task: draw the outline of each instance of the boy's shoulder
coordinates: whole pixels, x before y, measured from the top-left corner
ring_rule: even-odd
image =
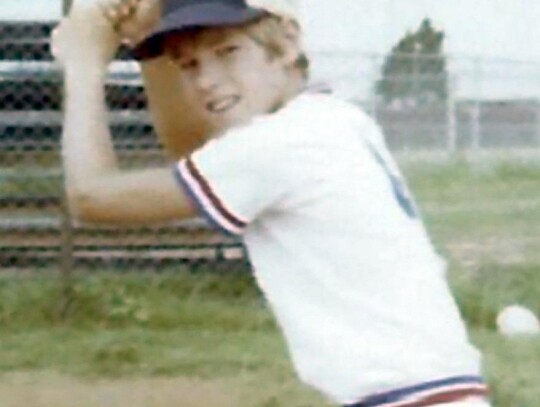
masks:
[[[241,146],[244,151],[251,149],[269,148],[273,151],[283,151],[283,149],[314,146],[324,146],[331,144],[353,142],[363,135],[367,135],[377,128],[375,122],[358,106],[332,94],[308,91],[298,95],[276,112],[255,117],[248,123],[226,132],[221,139],[226,144]]]
[[[289,102],[286,106],[275,113],[262,118],[260,124],[273,132],[280,131],[286,135],[302,133],[318,133],[322,135],[346,129],[354,129],[354,131],[376,127],[376,123],[362,108],[350,101],[341,98],[331,93],[323,92],[314,92],[309,90],[300,94]]]
[[[290,100],[284,107],[272,114],[262,117],[261,121],[270,125],[274,123],[278,124],[284,122],[297,123],[302,124],[304,121],[311,124],[316,123],[320,124],[330,118],[337,120],[371,120],[361,108],[351,102],[338,97],[331,93],[315,91],[308,89]]]

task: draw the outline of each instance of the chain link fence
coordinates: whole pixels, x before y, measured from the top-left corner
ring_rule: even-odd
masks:
[[[3,21],[0,25],[0,267],[61,266],[66,272],[74,266],[134,268],[147,267],[159,269],[168,265],[194,267],[207,265],[227,269],[234,265],[247,265],[241,242],[220,236],[199,220],[138,228],[119,228],[72,224],[64,205],[59,147],[62,119],[62,77],[50,54],[48,40],[54,22],[15,22]],[[534,64],[449,57],[444,77],[446,89],[444,98],[417,99],[404,97],[389,101],[374,93],[375,85],[379,79],[384,56],[350,52],[326,53],[313,53],[314,77],[329,82],[336,92],[352,100],[376,118],[383,128],[391,148],[397,151],[430,151],[451,154],[462,151],[501,150],[540,151],[540,67]],[[163,156],[146,110],[146,101],[136,63],[129,60],[129,51],[122,49],[111,69],[106,91],[107,102],[111,112],[111,127],[117,152],[123,167],[135,167],[164,162]],[[395,83],[408,84],[410,89],[421,89],[424,82],[442,79],[415,71],[415,64],[430,56],[410,55],[412,74],[385,78]]]
[[[330,82],[333,89],[345,97],[353,100],[377,119],[384,131],[389,144],[395,151],[410,150],[415,151],[422,150],[446,152],[450,154],[463,151],[474,153],[502,150],[530,150],[532,154],[540,152],[540,63],[499,59],[447,56],[445,67],[441,72],[426,72],[425,66],[441,56],[421,54],[398,54],[406,68],[388,77],[381,77],[386,56],[352,51],[314,52],[314,75],[322,80]],[[394,87],[406,90],[406,94],[389,101],[376,91],[379,81],[384,81]],[[445,97],[424,91],[438,83]]]
[[[62,120],[62,77],[51,56],[48,46],[48,38],[55,23],[7,22],[0,23],[0,236],[0,268],[37,268],[60,269],[67,276],[73,268],[113,268],[123,270],[147,268],[161,270],[169,266],[193,268],[211,265],[213,270],[228,269],[237,266],[246,267],[245,256],[240,242],[226,238],[212,231],[200,220],[142,227],[122,228],[75,224],[71,221],[63,197],[60,139]],[[130,62],[127,50],[121,49],[113,66],[106,87],[106,99],[111,112],[111,129],[121,166],[130,168],[165,162],[154,133],[146,110],[146,100],[135,64]]]

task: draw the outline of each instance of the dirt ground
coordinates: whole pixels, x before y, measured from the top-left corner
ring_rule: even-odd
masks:
[[[183,378],[146,378],[83,380],[62,376],[52,373],[18,373],[0,376],[0,406],[5,407],[188,407],[233,407],[245,406],[245,398],[240,391],[235,391],[239,384],[236,379],[226,380],[202,381]]]

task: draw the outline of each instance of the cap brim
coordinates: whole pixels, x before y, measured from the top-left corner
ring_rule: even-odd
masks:
[[[163,39],[166,34],[174,32],[180,32],[187,29],[203,27],[232,26],[250,22],[266,14],[265,10],[249,7],[245,8],[241,8],[214,2],[204,3],[202,2],[198,4],[182,7],[176,11],[164,16],[156,30],[133,49],[132,53],[134,58],[138,60],[145,60],[158,57],[163,54]]]

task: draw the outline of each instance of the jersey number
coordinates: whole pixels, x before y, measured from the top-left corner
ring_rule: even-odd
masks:
[[[373,145],[368,143],[369,149],[377,162],[382,168],[388,177],[390,182],[396,199],[399,205],[409,218],[414,219],[418,217],[417,211],[410,194],[400,175],[391,170],[391,168],[377,149]]]

